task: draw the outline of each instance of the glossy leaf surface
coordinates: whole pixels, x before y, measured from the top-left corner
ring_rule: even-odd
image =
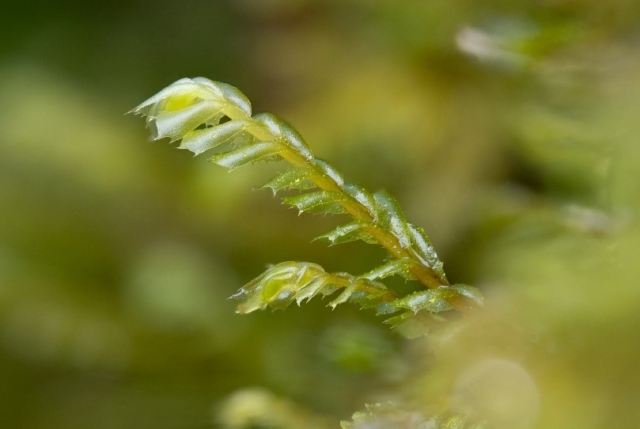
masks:
[[[367,230],[374,226],[368,222],[356,221],[345,225],[337,227],[337,228],[330,232],[317,237],[317,240],[327,240],[331,245],[350,242],[360,240],[370,244],[377,244],[377,242],[370,234]]]
[[[243,165],[260,160],[261,159],[268,156],[277,154],[282,150],[282,146],[274,142],[265,142],[239,148],[231,151],[218,154],[211,157],[210,160],[215,163],[229,169],[234,169]]]
[[[294,169],[285,172],[275,177],[261,187],[264,188],[268,188],[272,190],[274,194],[282,190],[296,189],[301,190],[311,189],[316,186],[309,179],[311,172],[303,169]]]
[[[330,191],[318,191],[284,198],[283,202],[296,208],[297,208],[300,213],[305,212],[323,214],[340,214],[345,213],[344,208],[340,205],[341,195],[338,193]]]
[[[200,154],[217,146],[231,142],[240,135],[244,135],[246,143],[250,141],[250,135],[244,131],[247,124],[243,121],[230,121],[219,125],[187,133],[183,138],[179,148],[189,150],[196,155]]]

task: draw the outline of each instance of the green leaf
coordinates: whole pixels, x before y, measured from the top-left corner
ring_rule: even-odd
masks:
[[[296,292],[317,278],[326,274],[322,267],[316,264],[293,262],[283,262],[268,269],[259,276],[244,286],[230,298],[240,300],[237,310],[238,313],[245,314],[270,306],[275,309],[282,309],[288,306],[295,298]]]
[[[411,224],[407,224],[410,232],[413,248],[418,250],[417,254],[425,265],[431,268],[438,276],[443,283],[446,283],[446,276],[443,269],[443,264],[439,259],[430,241],[422,229]]]
[[[450,287],[462,296],[473,302],[476,306],[480,307],[484,306],[484,298],[482,294],[478,288],[471,286],[463,284],[455,284]]]
[[[281,135],[284,141],[297,152],[303,155],[306,159],[310,160],[314,159],[313,155],[306,143],[301,136],[293,127],[281,120],[280,122]]]
[[[261,187],[264,188],[270,188],[275,195],[280,190],[295,189],[303,190],[315,188],[315,185],[309,179],[310,171],[306,169],[291,169],[277,176]]]
[[[248,163],[257,161],[265,157],[276,154],[283,150],[282,146],[280,144],[273,142],[261,142],[212,156],[210,160],[215,163],[230,169],[234,169]]]
[[[354,281],[348,287],[344,289],[341,294],[327,305],[333,309],[338,305],[344,303],[348,301],[352,294],[358,290],[358,283]]]
[[[373,227],[371,223],[356,221],[345,225],[337,227],[337,228],[330,232],[317,237],[316,240],[326,240],[332,245],[350,242],[360,240],[370,244],[377,244],[378,242],[366,230]]]
[[[231,298],[240,300],[237,311],[243,314],[266,308],[283,309],[295,301],[299,304],[318,295],[329,295],[339,289],[343,289],[342,293],[328,305],[334,308],[341,303],[349,301],[358,303],[362,308],[375,308],[392,299],[391,293],[383,284],[356,277],[346,273],[328,273],[320,266],[316,264],[300,262],[285,262],[271,267],[259,276],[244,286]]]
[[[376,311],[376,315],[384,315],[393,314],[399,311],[399,309],[395,306],[394,306],[392,302],[384,302],[375,307]]]
[[[183,78],[171,84],[130,111],[130,113],[145,115],[149,115],[155,106],[162,105],[165,100],[171,97],[187,97],[193,100],[194,99],[199,98],[203,100],[209,100],[216,99],[216,93],[210,90],[205,88],[200,84],[189,78]]]
[[[302,302],[306,300],[308,302],[318,294],[328,295],[335,292],[336,288],[332,285],[329,284],[329,278],[325,276],[318,276],[305,285],[302,289],[301,287],[296,294],[295,299],[299,306]]]
[[[313,160],[314,158],[309,148],[297,131],[276,116],[268,113],[262,113],[254,116],[253,119],[260,124],[267,128],[271,134],[288,146],[292,148],[308,160]]]
[[[428,314],[425,316],[419,315],[421,316],[416,315],[409,311],[407,311],[400,316],[394,317],[384,321],[384,323],[389,325],[399,334],[408,339],[414,339],[425,336],[432,330],[432,326],[438,319],[437,315],[433,314]]]
[[[168,137],[173,141],[180,139],[187,133],[195,129],[200,125],[208,121],[220,112],[222,105],[217,101],[206,100],[188,106],[178,110],[170,111],[163,111],[156,115],[150,123],[154,139],[159,139]]]
[[[396,327],[400,325],[410,319],[414,318],[415,314],[409,311],[405,311],[398,315],[387,319],[383,322],[393,327]],[[397,311],[397,307],[394,307],[396,310]],[[382,313],[385,314],[387,313]]]
[[[390,314],[398,310],[386,305],[396,296],[381,283],[361,280],[359,280],[362,290],[357,290],[349,297],[349,301],[356,304],[363,309],[375,309],[377,315],[386,314]]]
[[[216,82],[205,78],[200,77],[198,78],[194,78],[194,82],[200,83],[212,89],[218,88],[222,93],[223,98],[235,107],[248,116],[252,114],[251,102],[240,90],[233,86],[222,82]]]
[[[340,188],[344,185],[344,179],[341,174],[341,173],[328,163],[325,161],[317,158],[314,160],[314,164],[317,170],[325,177],[331,178]]]
[[[200,154],[219,145],[231,142],[239,136],[244,134],[247,139],[251,139],[250,135],[244,131],[247,124],[246,121],[231,121],[212,127],[201,130],[196,130],[188,133],[183,138],[179,148],[189,150],[196,155]]]
[[[395,237],[399,240],[400,244],[403,248],[410,248],[411,244],[411,234],[407,223],[400,207],[396,200],[387,193],[383,191],[374,194],[379,221],[390,230]]]
[[[327,305],[334,309],[338,305],[349,301],[359,304],[361,308],[375,308],[381,305],[381,298],[390,292],[383,284],[358,277],[355,277],[345,273],[336,273],[331,276],[339,276],[343,282],[349,284],[338,297]]]
[[[373,219],[375,221],[377,221],[378,217],[375,200],[372,194],[367,191],[363,188],[357,185],[351,184],[344,184],[342,188],[346,192],[366,209]]]
[[[222,111],[230,118],[235,119],[247,117],[251,117],[252,113],[251,102],[240,90],[233,86],[222,82],[213,81],[202,77],[193,78],[194,83],[198,84],[201,91],[205,90],[214,95],[213,98],[223,102]]]
[[[395,301],[393,303],[396,307],[408,309],[414,313],[424,310],[428,311],[430,313],[438,313],[453,309],[452,305],[447,300],[461,295],[458,292],[449,286],[441,286],[437,288],[413,293]]]
[[[284,198],[283,201],[287,204],[296,207],[300,213],[304,212],[315,213],[340,214],[345,213],[344,208],[339,203],[342,198],[340,193],[329,191],[318,191]]]
[[[360,276],[362,278],[369,280],[381,279],[395,275],[398,275],[402,277],[406,280],[416,280],[415,276],[409,271],[414,264],[410,259],[404,258],[406,259],[393,259],[367,273]]]

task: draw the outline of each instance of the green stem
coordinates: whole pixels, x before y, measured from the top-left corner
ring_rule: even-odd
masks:
[[[379,226],[375,220],[364,206],[348,194],[331,178],[321,173],[311,160],[301,154],[286,141],[282,141],[288,149],[280,153],[280,156],[296,168],[303,168],[313,172],[309,178],[320,189],[339,193],[343,197],[339,202],[346,211],[356,220],[365,222],[375,226],[367,231],[392,255],[398,259],[408,259],[412,262],[410,271],[426,288],[435,288],[449,285],[447,280],[436,275],[431,268],[423,265],[413,249],[404,248],[397,237]],[[246,130],[262,141],[276,141],[283,139],[279,136],[275,136],[264,126],[258,123],[242,111],[235,110],[231,119],[247,121],[253,125]]]

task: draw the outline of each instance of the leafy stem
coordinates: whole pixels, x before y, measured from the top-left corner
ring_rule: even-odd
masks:
[[[315,157],[300,135],[290,126],[271,114],[252,114],[250,101],[237,88],[203,78],[180,79],[134,109],[134,113],[144,115],[155,139],[169,138],[173,141],[181,140],[180,148],[189,150],[197,155],[215,148],[220,149],[209,160],[231,170],[256,161],[284,159],[293,168],[279,175],[263,186],[276,192],[286,189],[303,191],[297,195],[284,197],[284,203],[297,208],[299,212],[349,214],[353,221],[319,237],[334,245],[357,240],[380,245],[388,251],[390,259],[382,265],[359,277],[344,273],[328,274],[319,265],[303,262],[286,262],[272,267],[241,289],[235,297],[241,300],[237,311],[244,313],[268,307],[282,309],[294,300],[309,299],[318,294],[327,295],[343,288],[342,293],[328,305],[333,306],[350,300],[366,308],[375,308],[382,314],[403,313],[388,320],[394,326],[412,318],[421,319],[419,312],[434,314],[454,308],[463,312],[483,304],[479,290],[466,285],[450,284],[443,269],[443,265],[423,230],[407,222],[397,201],[385,191],[372,193],[357,185],[346,183],[339,171],[325,161]],[[399,298],[377,280],[394,275],[420,282],[427,290]]]

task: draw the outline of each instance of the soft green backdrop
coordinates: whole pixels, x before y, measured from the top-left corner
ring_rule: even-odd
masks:
[[[505,428],[636,428],[640,426],[640,314],[640,231],[638,227],[640,168],[640,3],[632,0],[459,0],[257,0],[60,2],[4,0],[0,16],[0,414],[3,428],[204,428],[231,425],[233,393],[256,385],[289,400],[272,398],[266,390],[247,390],[233,397],[257,409],[266,400],[268,413],[288,415],[297,405],[329,420],[331,428],[367,403],[400,395],[427,407],[451,406],[473,414],[486,409]],[[232,174],[165,143],[149,143],[141,120],[123,114],[166,85],[184,76],[204,76],[236,85],[251,98],[256,112],[272,111],[296,126],[318,156],[331,160],[349,179],[373,189],[386,188],[399,199],[410,221],[425,228],[444,261],[449,278],[481,287],[487,296],[487,310],[424,340],[405,341],[369,314],[344,306],[332,312],[319,301],[281,312],[238,316],[227,297],[269,264],[287,260],[315,261],[332,271],[363,272],[379,264],[384,252],[360,243],[329,248],[310,240],[339,222],[329,217],[300,216],[280,205],[267,191],[253,191],[283,166],[250,166]],[[506,374],[510,383],[464,387],[469,374]],[[303,428],[323,425],[302,414]],[[508,411],[494,404],[505,399]]]

